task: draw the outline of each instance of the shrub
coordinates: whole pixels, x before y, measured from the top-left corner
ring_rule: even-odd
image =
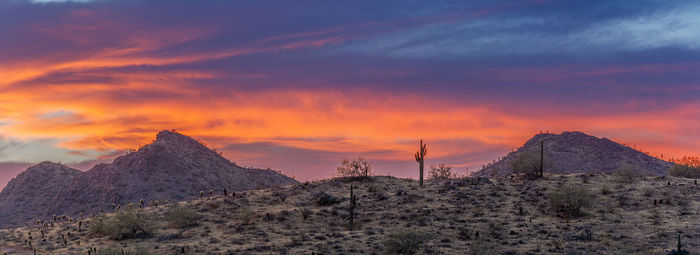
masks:
[[[305,220],[309,218],[313,212],[313,211],[307,208],[305,208],[299,207],[299,209],[303,219]]]
[[[111,247],[97,250],[96,255],[147,255],[151,253],[147,250],[147,249],[140,246],[136,246],[133,250],[123,249],[125,248]]]
[[[523,151],[514,161],[511,161],[511,168],[514,173],[523,175],[529,179],[534,179],[539,177],[540,160],[538,156],[534,156],[534,155],[527,151]]]
[[[256,217],[257,219],[257,214],[252,209],[248,208],[241,208],[237,216],[240,221],[241,221],[243,225],[248,225],[252,224],[255,219]]]
[[[334,196],[328,194],[322,191],[319,192],[314,194],[313,199],[314,203],[319,206],[328,206],[334,204],[340,203],[341,201],[340,199]]]
[[[427,235],[423,233],[413,230],[403,230],[401,231],[392,233],[387,236],[382,243],[384,254],[416,254],[421,248],[426,241]]]
[[[101,216],[91,222],[89,229],[90,233],[105,236],[115,240],[119,240],[141,238],[145,238],[151,236],[154,232],[153,224],[147,220],[142,215],[135,213],[133,209],[128,209],[119,212],[113,216],[108,218],[104,216]]]
[[[549,205],[551,210],[559,216],[564,217],[578,217],[583,215],[582,209],[585,208],[591,207],[594,201],[594,197],[589,191],[582,187],[576,187],[568,185],[565,185],[551,192],[549,196]]]
[[[696,157],[689,156],[685,156],[678,160],[671,160],[675,164],[670,167],[669,172],[670,175],[678,177],[691,178],[700,178],[700,158]]]
[[[193,209],[178,205],[176,205],[170,209],[166,215],[166,221],[168,221],[171,226],[177,229],[183,230],[191,228],[199,225],[199,217]]]
[[[284,202],[287,198],[288,197],[287,194],[282,191],[276,191],[271,195],[279,199],[279,201]]]
[[[367,162],[364,158],[360,157],[352,160],[343,159],[340,166],[337,168],[337,172],[338,176],[343,177],[367,177],[375,172],[374,171],[371,166],[371,163]]]
[[[634,182],[635,179],[640,176],[638,172],[638,167],[631,165],[622,165],[615,170],[614,173],[617,178],[618,183],[619,182],[626,183],[630,183]]]
[[[435,180],[436,179],[448,179],[453,178],[456,176],[455,175],[452,171],[452,167],[448,166],[444,164],[441,164],[437,166],[432,166],[431,165],[429,174],[431,179]]]
[[[473,243],[472,243],[469,250],[470,250],[469,254],[472,255],[486,255],[497,254],[495,251],[494,247],[490,244],[486,242],[482,241],[478,241]]]
[[[663,217],[663,216],[660,210],[656,208],[654,208],[650,210],[650,218],[652,221],[653,225],[658,225],[662,223]]]

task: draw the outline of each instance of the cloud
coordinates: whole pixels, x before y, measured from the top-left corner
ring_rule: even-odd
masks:
[[[35,3],[57,3],[72,2],[76,2],[80,3],[96,1],[94,0],[29,0],[30,2]]]
[[[697,154],[700,113],[698,81],[697,7],[685,3],[530,1],[464,2],[438,1],[354,1],[339,9],[334,3],[320,1],[312,5],[281,1],[272,8],[260,2],[200,1],[97,1],[87,4],[30,4],[16,1],[0,3],[0,78],[0,133],[7,135],[0,148],[0,161],[32,162],[51,159],[85,166],[114,158],[117,152],[149,143],[158,130],[174,128],[222,149],[231,160],[257,166],[279,168],[303,178],[328,177],[342,157],[368,156],[382,170],[400,176],[414,176],[412,156],[417,139],[425,139],[432,147],[430,161],[474,169],[519,145],[539,131],[578,130],[634,143],[654,153],[669,155]]]
[[[46,138],[24,139],[20,139],[4,136],[0,141],[0,162],[22,162],[37,163],[43,161],[68,162],[76,162],[93,159],[101,154],[92,150],[84,150],[79,153],[58,146],[61,140]]]
[[[560,54],[586,57],[603,56],[612,52],[627,51],[640,51],[653,49],[677,47],[683,49],[696,50],[700,45],[700,21],[696,14],[700,9],[696,4],[669,4],[663,7],[648,3],[640,6],[644,10],[639,10],[633,14],[622,11],[633,7],[627,6],[613,6],[604,3],[599,5],[609,10],[599,10],[589,6],[575,12],[582,13],[572,20],[571,13],[575,7],[555,9],[545,13],[538,11],[524,11],[514,16],[494,15],[476,19],[464,18],[448,23],[429,23],[422,26],[401,29],[370,40],[356,42],[342,47],[338,52],[348,52],[404,58],[481,58],[502,55],[519,55]],[[619,13],[605,13],[618,7]]]

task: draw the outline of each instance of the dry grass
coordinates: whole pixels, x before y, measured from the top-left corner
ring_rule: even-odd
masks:
[[[677,233],[681,232],[684,248],[694,254],[700,254],[700,186],[694,184],[693,180],[673,177],[641,177],[630,183],[619,183],[616,175],[581,174],[577,175],[549,175],[534,181],[511,179],[456,179],[428,182],[420,188],[417,181],[387,177],[374,177],[367,181],[348,179],[335,179],[283,187],[278,189],[251,191],[178,203],[196,212],[198,224],[183,230],[165,219],[174,204],[138,209],[142,219],[155,223],[151,237],[116,241],[109,237],[90,233],[84,229],[95,222],[95,218],[85,219],[83,229],[78,232],[77,223],[62,222],[46,229],[37,225],[18,229],[0,230],[0,255],[11,249],[18,254],[33,254],[27,242],[31,233],[32,247],[42,254],[86,254],[90,246],[103,251],[113,246],[136,252],[139,247],[151,254],[329,254],[377,254],[395,252],[389,246],[418,247],[418,254],[665,254],[676,246]],[[582,188],[596,196],[595,202],[578,218],[561,218],[552,213],[548,202],[551,194],[567,184]],[[350,183],[357,187],[356,227],[348,231],[348,194]],[[323,191],[338,203],[317,205],[318,194]],[[427,237],[417,240],[412,236],[396,236],[409,229]],[[287,194],[283,201],[274,192]],[[653,200],[660,201],[655,207]]]

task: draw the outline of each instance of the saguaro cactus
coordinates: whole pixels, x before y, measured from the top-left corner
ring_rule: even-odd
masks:
[[[350,190],[350,203],[349,207],[350,221],[350,228],[352,229],[354,225],[354,211],[356,204],[356,196],[354,195],[353,188],[354,188],[352,184],[351,183]]]
[[[416,152],[415,156],[415,160],[419,163],[419,167],[420,185],[421,186],[423,185],[424,173],[424,159],[427,152],[426,145],[424,144],[423,143],[421,138],[420,143],[419,151]]]
[[[543,177],[543,145],[544,141],[541,141],[540,159],[539,173],[540,177]]]
[[[680,233],[678,234],[677,249],[673,250],[668,254],[672,255],[689,255],[690,253],[686,250],[682,249],[681,240],[681,235]]]

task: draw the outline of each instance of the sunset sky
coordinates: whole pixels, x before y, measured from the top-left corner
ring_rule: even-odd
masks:
[[[63,0],[0,0],[0,188],[28,166],[48,159],[85,170],[152,141],[159,130],[174,129],[203,141],[240,165],[273,168],[301,180],[332,177],[341,159],[363,156],[373,163],[378,173],[404,177],[418,176],[413,155],[421,138],[428,144],[427,164],[449,163],[463,174],[507,153],[540,131],[558,132],[577,130],[623,143],[665,158],[700,154],[700,3],[696,1],[435,1],[305,1]]]

